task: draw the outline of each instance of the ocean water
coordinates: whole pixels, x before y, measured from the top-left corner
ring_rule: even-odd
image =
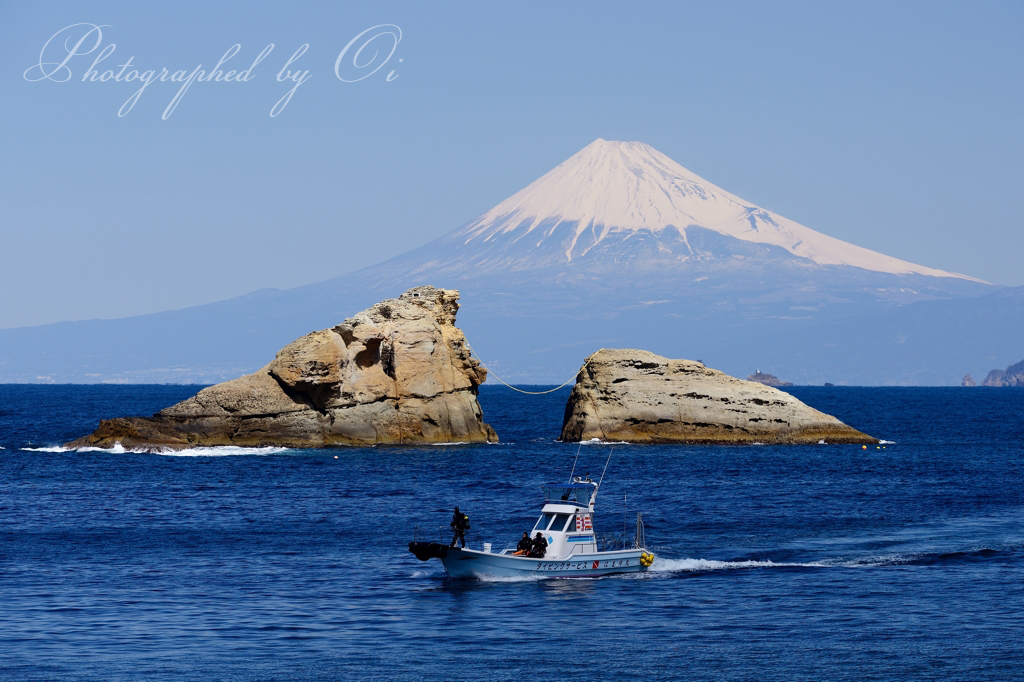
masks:
[[[540,483],[566,479],[578,447],[556,442],[567,389],[545,397],[523,396],[498,386],[480,392],[486,418],[504,439],[501,444],[287,450],[210,449],[174,455],[97,451],[69,452],[54,446],[93,429],[100,417],[150,413],[196,392],[189,386],[0,386],[0,662],[1,679],[619,679],[814,680],[933,679],[1002,680],[1024,678],[1024,389],[894,388],[793,388],[796,397],[890,443],[865,450],[858,446],[615,446],[597,506],[596,529],[618,532],[644,511],[648,543],[659,557],[648,574],[594,579],[483,582],[449,580],[437,561],[419,562],[405,549],[415,530],[435,535],[456,503],[471,515],[470,541],[503,544],[530,527],[540,508]],[[611,448],[585,444],[577,471],[599,475]]]

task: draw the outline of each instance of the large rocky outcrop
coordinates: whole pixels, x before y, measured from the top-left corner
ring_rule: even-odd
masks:
[[[1024,386],[1024,361],[1009,366],[1004,370],[993,369],[982,382],[982,386],[991,386],[995,387],[1010,386]]]
[[[561,437],[564,442],[594,439],[640,443],[814,443],[819,442],[869,444],[879,441],[850,427],[833,417],[815,410],[785,392],[759,383],[738,379],[693,361],[667,358],[642,350],[604,349],[589,357],[579,375],[566,406]]]
[[[462,332],[455,325],[459,292],[423,286],[408,290],[397,299],[387,299],[329,329],[310,333],[283,348],[272,362],[255,373],[203,389],[197,395],[149,417],[103,420],[95,433],[72,442],[69,446],[103,446],[184,448],[202,445],[221,445],[313,447],[347,444],[417,443],[497,441],[495,431],[483,421],[476,389],[486,380],[486,370],[472,357]]]

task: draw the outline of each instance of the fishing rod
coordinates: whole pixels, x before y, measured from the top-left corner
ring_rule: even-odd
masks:
[[[582,441],[580,441],[577,451],[573,466],[570,475],[569,481],[571,484],[573,480],[573,476],[580,452],[582,445]]]
[[[609,453],[608,459],[606,461],[599,484],[598,489],[599,489],[605,475],[606,470],[612,454],[615,448],[612,448]]]

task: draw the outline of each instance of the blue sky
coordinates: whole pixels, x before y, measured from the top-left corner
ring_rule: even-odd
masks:
[[[596,138],[643,140],[717,185],[819,231],[900,258],[1009,285],[1024,285],[1024,227],[1017,205],[1024,159],[1024,3],[790,3],[730,2],[600,3],[305,3],[4,3],[0,38],[0,148],[3,160],[0,229],[0,327],[146,313],[219,300],[265,287],[287,288],[328,278],[391,257],[455,228],[524,186]],[[155,82],[123,118],[117,111],[138,87],[124,82],[81,82],[99,48],[117,45],[103,65],[131,64],[144,69],[209,69],[235,43],[242,47],[225,68],[245,69],[269,43],[275,46],[247,83],[194,82],[168,119],[161,118],[179,85]],[[49,37],[76,22],[108,25],[96,53],[71,58],[69,82],[25,80]],[[355,35],[379,23],[399,26],[402,37],[386,67],[360,82],[342,83],[333,72],[338,54]],[[275,79],[289,57],[306,42],[309,50],[292,65],[311,74],[276,118],[270,109],[291,86]]]

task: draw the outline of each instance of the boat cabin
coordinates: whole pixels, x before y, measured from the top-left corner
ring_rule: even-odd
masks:
[[[590,509],[592,512],[598,484],[594,482],[587,482],[577,478],[573,483],[563,484],[548,484],[543,486],[545,503],[564,504],[569,504]]]
[[[531,539],[538,532],[542,533],[548,543],[546,558],[564,558],[577,554],[588,554],[598,551],[593,529],[593,510],[598,484],[576,478],[572,484],[550,484],[542,486],[545,500],[541,515],[530,534]]]

